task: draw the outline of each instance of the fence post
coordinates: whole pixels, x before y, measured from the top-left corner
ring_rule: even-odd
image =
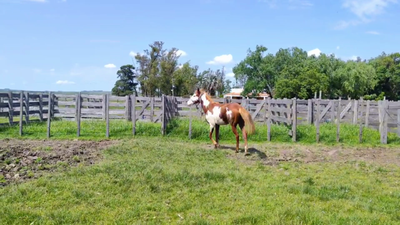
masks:
[[[102,101],[102,119],[105,120],[106,120],[106,103],[107,99],[105,98],[107,98],[106,94],[103,94]]]
[[[358,109],[359,103],[358,105],[358,100],[353,100],[353,124],[357,124],[358,120]]]
[[[43,95],[41,92],[39,95],[39,116],[40,122],[43,122]]]
[[[125,98],[125,118],[127,121],[131,121],[131,110],[130,103],[131,103],[130,99],[130,95],[126,95]]]
[[[370,107],[370,100],[367,100],[366,110],[365,121],[365,127],[368,127],[369,125],[369,121]]]
[[[385,100],[378,102],[379,108],[379,123],[380,123],[379,127],[381,143],[383,144],[387,144],[387,117],[388,119],[386,108],[387,110],[387,101]]]
[[[150,97],[150,121],[153,122],[154,122],[154,97]]]
[[[136,133],[136,97],[134,93],[131,98],[131,112],[132,128],[132,134],[135,135]]]
[[[50,138],[51,130],[50,131],[51,127],[51,119],[52,103],[52,94],[50,91],[48,94],[48,109],[47,118],[48,116],[47,121],[47,138]]]
[[[13,124],[13,116],[14,112],[13,105],[13,99],[12,92],[10,91],[8,92],[8,96],[9,110],[8,108],[9,114],[9,125],[12,126]]]
[[[106,138],[109,138],[109,98],[110,100],[109,96],[110,98],[109,94],[106,94],[105,97],[106,97],[105,100],[105,110],[106,126]]]
[[[292,116],[293,121],[292,126],[292,141],[295,142],[296,142],[297,130],[297,99],[295,98],[293,99],[292,108],[293,111]]]
[[[161,105],[162,109],[162,113],[161,130],[162,135],[165,135],[166,123],[166,107],[165,96],[166,95],[162,94],[162,100],[161,98],[162,103]]]
[[[397,112],[397,134],[400,138],[400,109],[398,109]]]
[[[81,105],[82,107],[81,99],[82,101],[81,97],[81,93],[79,92],[76,97],[76,114],[77,130],[77,137],[81,136],[80,135],[81,121]]]
[[[271,141],[271,115],[272,117],[271,108],[271,99],[272,98],[268,97],[267,104],[267,110],[268,114],[267,123],[267,140],[270,141]]]
[[[315,119],[316,133],[316,142],[319,143],[320,137],[320,119],[319,121],[320,115],[320,99],[316,99],[317,105],[316,120]]]
[[[19,127],[19,135],[22,136],[23,132],[23,91],[21,91],[20,96],[19,102],[20,104],[20,112]]]
[[[337,124],[336,139],[337,142],[340,142],[340,121],[341,117],[340,119],[341,109],[341,97],[339,97],[337,109]]]
[[[359,143],[362,143],[363,128],[363,124],[362,117],[364,107],[363,104],[364,103],[362,99],[360,101],[360,108],[359,110],[361,114],[360,117],[360,122],[359,126],[360,124],[359,131]],[[358,116],[358,113],[357,114]]]
[[[29,113],[30,109],[29,104],[30,106],[29,99],[29,92],[26,92],[25,97],[25,116],[26,124],[30,123],[29,122]]]
[[[313,124],[313,101],[312,99],[308,99],[308,107],[307,116],[307,120],[308,124]]]

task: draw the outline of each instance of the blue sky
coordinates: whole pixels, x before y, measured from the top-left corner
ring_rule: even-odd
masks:
[[[214,70],[225,66],[227,75],[232,77],[231,68],[245,57],[248,49],[255,49],[255,45],[265,45],[270,53],[274,53],[280,48],[299,47],[311,53],[332,53],[345,60],[358,56],[367,59],[386,53],[399,52],[400,28],[400,0],[327,0],[321,1],[303,0],[129,0],[0,0],[0,88],[7,88],[40,91],[44,90],[59,91],[103,90],[110,91],[117,79],[116,72],[121,65],[132,63],[131,52],[141,52],[155,41],[163,41],[166,48],[176,47],[184,52],[180,59],[181,64],[187,61],[199,66],[201,70],[210,68]]]

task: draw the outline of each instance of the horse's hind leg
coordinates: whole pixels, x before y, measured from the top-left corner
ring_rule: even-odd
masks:
[[[245,154],[248,154],[248,147],[247,134],[246,130],[244,128],[244,123],[243,121],[239,123],[239,126],[242,132],[243,137],[245,144],[244,142],[245,148]]]
[[[236,153],[238,153],[239,147],[239,135],[237,131],[236,124],[234,126],[232,123],[231,127],[232,125],[232,130],[235,135],[236,139]]]
[[[216,145],[215,146],[216,148],[219,147],[219,131],[220,125],[216,124],[215,126],[216,138]]]

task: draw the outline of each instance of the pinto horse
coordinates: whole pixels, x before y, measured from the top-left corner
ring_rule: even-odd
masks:
[[[248,152],[247,139],[247,134],[253,134],[255,130],[255,126],[251,116],[247,110],[240,105],[236,103],[230,103],[222,104],[213,101],[209,95],[205,91],[197,89],[193,95],[190,98],[187,103],[188,106],[195,104],[200,104],[203,110],[206,115],[206,119],[210,126],[210,130],[209,137],[214,144],[215,148],[219,147],[219,131],[220,125],[231,125],[232,130],[236,138],[236,154],[239,149],[239,135],[237,129],[237,124],[240,127],[245,144],[245,154],[249,153]],[[216,132],[216,140],[213,139],[213,135],[214,127]]]

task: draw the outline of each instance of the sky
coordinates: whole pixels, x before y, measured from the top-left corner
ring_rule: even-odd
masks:
[[[334,54],[345,61],[358,57],[369,59],[384,53],[400,52],[400,0],[215,0],[68,0],[0,0],[0,88],[6,88],[39,91],[72,91],[95,90],[111,91],[117,79],[116,72],[120,66],[133,63],[132,54],[144,52],[155,41],[162,41],[167,49],[174,47],[179,49],[181,56],[178,62],[182,64],[188,61],[193,65],[198,65],[200,70],[225,68],[226,76],[233,81],[232,68],[246,57],[248,49],[254,50],[258,44],[268,48],[268,53],[274,54],[281,48],[299,47],[311,54]]]

